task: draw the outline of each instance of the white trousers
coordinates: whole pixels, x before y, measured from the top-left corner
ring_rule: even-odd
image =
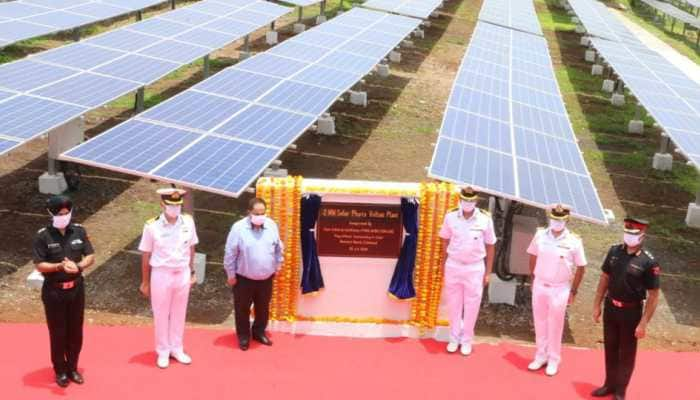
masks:
[[[542,362],[559,363],[561,360],[562,337],[568,300],[570,292],[570,283],[552,285],[539,281],[535,278],[532,291],[532,302],[533,314],[536,338],[536,352],[535,359]]]
[[[150,296],[154,319],[156,352],[161,356],[165,356],[173,352],[183,352],[183,339],[190,286],[189,282],[190,276],[190,268],[151,268],[151,287]]]
[[[450,342],[471,345],[474,335],[474,329],[480,307],[483,291],[483,279],[485,271],[485,266],[483,260],[477,263],[468,265],[461,264],[447,259],[445,267],[445,288],[446,302],[450,327]]]

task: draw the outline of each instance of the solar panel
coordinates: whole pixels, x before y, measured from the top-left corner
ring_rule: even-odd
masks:
[[[0,153],[7,152],[21,144],[22,143],[17,141],[6,139],[0,138]]]
[[[632,32],[627,29],[622,22],[607,10],[607,6],[596,1],[588,0],[567,0],[586,30],[590,35],[626,43],[633,43],[645,47]]]
[[[354,9],[320,26],[347,26],[348,22],[364,21],[364,26],[348,37],[329,35],[327,27],[321,32],[313,28],[264,53],[259,54],[219,73],[177,96],[154,107],[147,112],[63,154],[62,159],[181,184],[191,187],[236,197],[288,146],[301,135],[345,92],[372,69],[389,51],[401,42],[402,36],[387,34],[394,39],[391,44],[385,40],[384,54],[373,52],[372,58],[336,50],[353,42],[366,43],[359,39],[364,31],[370,31],[379,23],[396,26],[396,32],[404,32],[412,26],[417,29],[420,20],[366,10]],[[184,136],[178,133],[185,130],[198,137],[185,139],[177,146],[169,148],[168,158],[161,152],[154,154],[152,163],[141,157],[144,148],[155,145],[156,135],[137,136],[137,130],[159,130],[171,140]],[[132,162],[130,158],[138,158],[138,162]],[[114,157],[123,153],[123,159]]]
[[[685,157],[692,161],[696,168],[700,170],[700,133],[697,129],[700,125],[700,85],[669,62],[660,57],[651,57],[645,52],[639,53],[624,44],[610,42],[602,39],[592,38],[591,43],[601,55],[619,75],[641,104],[659,124],[670,137]]]
[[[128,1],[116,0],[112,1],[92,0],[18,0],[0,4],[0,46],[5,46],[15,42],[79,27],[122,15],[164,2],[164,0],[148,0]]]
[[[442,5],[442,0],[370,0],[363,3],[361,6],[372,9],[390,12],[417,18],[426,19],[439,7]]]
[[[64,123],[89,110],[100,106],[150,83],[195,60],[256,30],[259,26],[235,21],[225,17],[241,9],[257,7],[261,0],[226,0],[226,7],[218,7],[222,4],[215,0],[204,0],[196,4],[200,10],[222,10],[225,14],[217,16],[184,8],[175,11],[178,22],[167,20],[171,12],[91,38],[87,40],[34,55],[22,60],[0,65],[0,93],[12,93],[16,91],[18,95],[0,103],[0,117],[5,123],[0,125],[0,138],[21,141],[28,140]],[[223,20],[227,25],[238,27],[238,33],[232,34],[215,30],[206,30],[199,26],[190,26],[180,22],[194,21],[189,17],[196,18],[202,27]],[[289,8],[272,5],[261,8],[266,12],[266,25],[288,12]],[[123,3],[119,4],[125,7],[141,4],[137,1]],[[21,132],[6,122],[13,121],[21,128]],[[45,118],[45,114],[55,111],[51,118]],[[9,9],[19,14],[17,7]],[[68,3],[55,3],[62,6]],[[85,6],[92,4],[86,1]]]
[[[654,9],[668,15],[673,18],[696,28],[700,28],[700,19],[689,13],[681,10],[677,8],[671,4],[655,0],[640,0],[645,4]]]
[[[590,40],[594,47],[610,66],[615,70],[642,105],[669,135],[680,151],[700,170],[700,135],[696,129],[700,124],[700,85],[660,55],[639,41],[631,31],[603,5],[589,0],[568,0],[573,9],[589,33],[596,36]]]
[[[116,78],[131,80],[139,82],[142,86],[157,80],[180,67],[181,64],[134,54],[130,54],[125,57],[116,60],[95,69],[94,71],[100,74]]]
[[[204,93],[192,91],[186,91],[167,102],[161,107],[156,107],[149,110],[142,115],[143,119],[158,121],[164,123],[177,125],[190,128],[197,130],[207,131],[219,125],[245,107],[247,103],[242,101]]]
[[[540,27],[533,1],[513,0],[484,0],[479,16],[479,20],[514,29],[535,34],[542,35],[541,27]]]
[[[16,62],[0,65],[0,87],[18,91],[29,91],[53,82],[58,81],[78,73],[76,70],[41,63],[28,60],[21,60]]]
[[[299,6],[304,7],[320,3],[323,0],[285,0],[285,2]]]
[[[12,137],[18,140],[25,140],[30,139],[36,136],[35,132],[37,128],[46,131],[61,125],[79,116],[86,111],[86,108],[82,107],[24,95],[20,95],[0,103],[0,110],[2,110],[2,118],[0,118],[0,133],[5,137]]]
[[[454,183],[473,185],[488,193],[541,207],[557,202],[570,204],[577,216],[592,221],[605,222],[602,206],[580,152],[560,94],[544,38],[520,31],[482,22],[478,22],[454,84],[447,106],[440,133],[429,171],[429,176]],[[539,82],[550,82],[541,87]],[[516,74],[516,65],[521,69]]]

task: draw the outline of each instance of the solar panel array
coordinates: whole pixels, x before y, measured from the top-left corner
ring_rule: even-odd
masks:
[[[671,4],[663,2],[656,0],[640,0],[645,4],[673,18],[696,28],[700,28],[700,18],[679,9]]]
[[[362,4],[363,7],[409,16],[417,18],[426,19],[439,7],[443,4],[443,0],[369,0]]]
[[[0,48],[19,41],[70,29],[76,28],[144,9],[164,2],[164,0],[28,0],[18,0],[0,4]]]
[[[542,35],[541,28],[538,21],[535,9],[534,4],[531,0],[486,0],[483,4],[478,18],[479,20],[514,29],[535,34]]]
[[[619,19],[612,15],[605,5],[597,1],[585,0],[568,0],[568,2],[585,28],[588,34],[602,38],[619,42],[633,44],[640,46],[644,46],[634,34],[630,31],[624,25]]]
[[[429,176],[454,183],[473,185],[488,193],[540,207],[559,202],[570,204],[578,217],[597,222],[605,221],[603,209],[579,148],[564,105],[554,73],[546,41],[543,37],[482,22],[478,22],[467,51],[462,62],[449,99],[433,158],[429,170]]]
[[[173,98],[63,154],[61,159],[170,182],[225,195],[237,197],[295,140],[309,128],[337,99],[365,75],[420,24],[420,20],[356,8],[221,72]]]
[[[639,101],[670,137],[682,153],[700,169],[700,85],[689,77],[659,54],[637,52],[626,46],[622,46],[618,43],[592,38],[592,44],[600,54],[620,76]]]
[[[603,39],[592,38],[591,42],[593,46],[618,74],[642,105],[670,137],[683,155],[693,162],[696,168],[700,169],[700,91],[700,85],[658,53],[649,48],[637,39],[631,31],[603,5],[589,0],[568,0],[571,6],[586,28],[588,32]],[[613,31],[615,35],[605,34],[599,21],[603,21],[608,33]],[[591,10],[595,11],[597,18],[592,18]]]
[[[217,49],[235,41],[286,14],[291,9],[260,0],[204,0],[187,7],[161,14],[156,17],[90,38],[82,42],[65,46],[0,66],[0,138],[7,142],[0,146],[0,154],[71,120],[88,111],[155,81],[173,71]]]

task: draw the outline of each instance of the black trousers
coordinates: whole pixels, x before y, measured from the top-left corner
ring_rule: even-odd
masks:
[[[606,374],[605,386],[615,389],[616,394],[624,395],[634,370],[637,348],[637,339],[634,333],[642,317],[642,306],[630,308],[622,308],[614,307],[606,298],[603,316],[604,324],[604,339]]]
[[[252,328],[253,335],[263,335],[267,326],[269,317],[269,309],[272,293],[274,275],[264,280],[254,280],[238,275],[236,275],[237,283],[232,289],[234,301],[234,306],[236,329],[237,336],[239,341],[249,340],[251,332],[250,319],[250,306],[254,304],[255,318]]]
[[[79,282],[75,287],[66,290],[54,287],[49,282],[45,281],[42,290],[42,296],[50,338],[51,360],[56,374],[67,373],[76,371],[83,341],[83,328],[85,301],[85,291],[82,277],[78,278]]]

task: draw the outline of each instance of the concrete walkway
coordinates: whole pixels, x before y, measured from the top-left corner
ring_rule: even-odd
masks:
[[[656,51],[669,60],[670,62],[683,71],[692,79],[700,84],[700,66],[693,61],[686,57],[645,29],[623,15],[621,11],[609,8],[637,37],[650,48]]]

